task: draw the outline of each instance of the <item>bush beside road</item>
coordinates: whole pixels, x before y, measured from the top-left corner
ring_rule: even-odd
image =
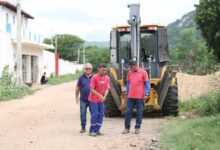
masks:
[[[4,101],[7,100],[20,98],[26,95],[32,94],[33,92],[34,91],[30,89],[30,88],[25,85],[21,86],[17,86],[15,81],[13,80],[13,76],[9,71],[9,67],[8,66],[4,67],[0,80],[0,101]]]

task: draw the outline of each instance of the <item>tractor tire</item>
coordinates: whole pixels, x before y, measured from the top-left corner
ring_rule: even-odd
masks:
[[[162,108],[162,112],[164,115],[168,115],[177,116],[179,112],[178,103],[178,88],[177,83],[176,85],[169,87],[168,93],[167,94]]]
[[[105,107],[105,116],[108,117],[114,117],[121,116],[121,112],[118,108],[110,91],[109,92],[106,99],[104,103]],[[119,96],[119,97],[121,96],[121,92],[118,85],[117,84],[116,80],[115,80],[113,75],[110,72],[109,76],[114,88],[116,91],[116,92]]]
[[[105,107],[105,116],[108,117],[114,117],[121,116],[121,112],[117,107],[115,102],[112,96],[111,92],[108,93],[110,94],[108,94],[106,99],[104,103]]]

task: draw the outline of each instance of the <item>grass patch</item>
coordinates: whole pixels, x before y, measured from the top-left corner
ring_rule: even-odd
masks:
[[[48,80],[48,84],[55,85],[70,81],[72,81],[78,79],[79,77],[82,73],[81,71],[77,72],[76,74],[72,74],[62,75],[57,77],[49,78]]]
[[[197,116],[190,119],[189,118],[183,119],[177,119],[177,122],[171,125],[160,128],[161,138],[160,136],[159,146],[163,149],[168,150],[166,149],[173,150],[212,150],[219,149],[220,145],[219,138],[220,140],[220,132],[219,128],[220,126],[220,94],[218,91],[214,91],[201,96],[195,99],[179,103],[180,111],[185,112],[194,112]]]
[[[214,115],[218,113],[220,113],[220,92],[216,91],[206,94],[199,97],[198,98],[183,102],[180,101],[179,105],[180,109],[180,111],[190,111],[195,113],[199,115],[205,116],[210,115]]]
[[[160,129],[161,136],[160,139],[159,144],[162,149],[177,150],[197,150],[195,149],[202,150],[215,150],[219,149],[220,145],[219,138],[220,140],[220,132],[219,128],[220,124],[220,114],[217,114],[219,115],[208,117],[201,117],[190,119],[178,120],[177,123],[167,126],[164,127]]]

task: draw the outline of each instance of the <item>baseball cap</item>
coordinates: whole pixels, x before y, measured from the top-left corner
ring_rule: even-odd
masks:
[[[137,61],[135,59],[131,59],[130,58],[129,63],[130,66],[137,65]]]

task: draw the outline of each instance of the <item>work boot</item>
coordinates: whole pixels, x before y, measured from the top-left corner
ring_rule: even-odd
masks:
[[[135,129],[135,134],[139,134],[140,133],[140,129]]]
[[[98,131],[96,133],[98,136],[105,135],[99,131]]]
[[[89,136],[97,137],[96,136],[98,135],[94,132],[89,132]]]
[[[83,127],[80,131],[80,133],[84,133],[86,131]]]
[[[125,128],[122,134],[128,134],[130,132],[129,129]]]

